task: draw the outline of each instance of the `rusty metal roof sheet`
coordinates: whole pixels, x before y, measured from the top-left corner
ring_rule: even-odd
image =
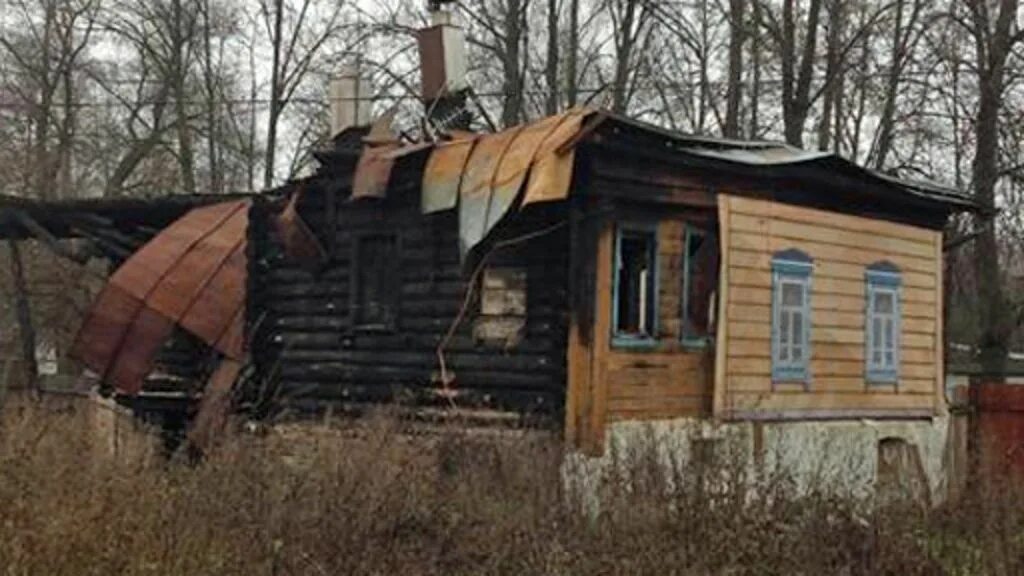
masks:
[[[488,231],[487,222],[493,195],[493,187],[494,179],[503,158],[517,136],[524,127],[521,126],[495,134],[482,137],[474,149],[468,161],[466,170],[462,180],[459,192],[459,226],[460,246],[463,256],[483,239]]]
[[[487,231],[491,230],[511,207],[518,194],[540,151],[544,149],[546,144],[559,130],[566,121],[572,118],[571,114],[563,114],[549,117],[526,126],[520,131],[506,153],[494,177],[492,185],[492,199],[488,213],[485,227]]]
[[[298,204],[307,188],[300,187],[293,191],[289,200],[283,211],[275,218],[274,223],[278,235],[286,253],[290,258],[304,264],[319,264],[327,255],[327,251],[302,217],[298,210]]]
[[[546,138],[537,151],[523,198],[523,206],[535,203],[562,200],[568,197],[572,178],[575,152],[575,147],[566,147],[580,132],[583,121],[593,111],[586,108],[576,108],[567,112],[555,131]]]
[[[459,231],[463,256],[479,243],[516,204],[527,183],[523,204],[564,199],[568,196],[574,157],[572,144],[580,133],[583,120],[592,112],[585,108],[575,108],[567,112],[497,133],[477,136],[462,134],[456,140],[436,145],[432,151],[423,173],[421,207],[424,214],[459,207]]]
[[[192,210],[155,237],[127,260],[111,277],[94,304],[78,334],[71,354],[124,393],[138,393],[142,381],[152,368],[154,358],[177,324],[229,358],[240,359],[244,352],[244,289],[247,273],[245,250],[250,201],[244,200],[212,205]]]
[[[357,164],[353,179],[351,199],[355,199],[363,197],[382,198],[386,196],[387,186],[396,160],[391,154],[401,149],[397,143],[390,143],[381,145],[365,147]]]
[[[456,208],[462,178],[469,158],[478,139],[474,135],[436,145],[428,160],[424,171],[421,189],[421,207],[424,214]]]

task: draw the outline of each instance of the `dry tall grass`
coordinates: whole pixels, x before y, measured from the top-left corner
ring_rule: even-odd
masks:
[[[710,470],[692,470],[668,479],[641,455],[608,483],[599,513],[595,514],[560,480],[561,449],[555,439],[525,434],[514,439],[449,430],[436,435],[409,436],[394,420],[376,417],[346,431],[236,436],[200,466],[154,458],[102,458],[91,446],[82,416],[74,411],[11,407],[0,417],[0,574],[244,574],[248,575],[325,574],[964,574],[1024,574],[1024,511],[1011,491],[996,491],[933,511],[899,500],[880,507],[823,494],[794,497],[781,479],[749,479],[725,466]],[[758,482],[754,492],[728,488]],[[723,482],[703,482],[711,475]]]

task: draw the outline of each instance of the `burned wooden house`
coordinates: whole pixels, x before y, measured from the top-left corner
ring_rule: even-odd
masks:
[[[384,131],[353,127],[316,154],[321,166],[315,174],[269,193],[191,209],[127,259],[99,299],[76,349],[88,366],[127,395],[143,390],[145,376],[161,365],[162,349],[180,333],[238,365],[220,376],[222,389],[234,382],[242,363],[251,366],[242,395],[297,411],[350,410],[386,402],[439,413],[453,410],[563,426],[568,441],[597,454],[619,423],[711,419],[724,422],[931,422],[944,414],[942,326],[942,229],[951,213],[974,207],[954,191],[884,176],[827,153],[810,153],[773,143],[731,141],[683,135],[601,111],[578,109],[494,134],[457,133],[430,143],[404,143]],[[26,228],[23,208],[7,228],[25,234],[75,235],[52,211]]]
[[[771,443],[785,445],[804,463],[838,450],[873,469],[877,446],[895,439],[913,446],[933,488],[940,483],[947,426],[943,379],[943,228],[951,214],[978,208],[952,189],[893,178],[825,152],[809,152],[772,142],[735,141],[682,134],[600,110],[580,108],[491,134],[447,129],[410,142],[391,133],[386,122],[342,130],[317,154],[316,173],[263,194],[227,199],[190,199],[189,210],[168,211],[173,199],[149,201],[148,207],[61,208],[22,202],[2,208],[7,237],[35,237],[54,245],[64,237],[81,237],[110,248],[124,235],[144,242],[151,226],[156,234],[137,251],[112,255],[122,262],[83,325],[74,355],[127,400],[147,397],[154,375],[192,371],[175,380],[184,399],[202,398],[195,425],[205,435],[224,410],[240,401],[260,413],[285,409],[297,414],[359,410],[389,402],[421,416],[465,415],[561,429],[568,444],[592,455],[605,454],[609,442],[629,441],[643,422],[670,438],[709,433],[708,422],[743,438],[754,453]]]

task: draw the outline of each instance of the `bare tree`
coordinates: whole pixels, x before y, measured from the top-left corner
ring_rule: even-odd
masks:
[[[747,26],[745,20],[746,0],[729,0],[729,28],[730,34],[728,64],[728,83],[726,93],[726,110],[723,133],[726,137],[735,138],[740,137],[740,107],[743,89],[742,82],[743,58],[744,46],[747,34]]]
[[[559,12],[560,4],[559,0],[548,0],[547,9],[547,50],[545,66],[545,76],[547,92],[545,103],[545,112],[550,115],[558,112],[560,107],[560,99],[559,66],[560,62],[559,49]]]
[[[926,0],[896,0],[892,20],[892,29],[891,50],[888,69],[885,78],[885,88],[882,107],[879,115],[877,135],[868,160],[873,166],[879,169],[883,168],[892,149],[895,135],[895,121],[897,109],[897,100],[905,79],[904,75],[914,55],[916,47],[923,35],[924,28],[919,25],[924,14]]]
[[[1024,31],[1017,30],[1018,0],[1000,0],[996,3],[984,2],[965,3],[966,16],[955,9],[948,16],[967,28],[974,41],[978,87],[978,108],[975,124],[976,149],[972,166],[974,195],[979,204],[994,208],[996,200],[996,189],[999,178],[1000,116],[1008,76],[1007,66],[1014,48],[1024,37]],[[979,345],[986,371],[995,374],[1003,373],[1009,340],[1014,327],[1008,310],[1000,268],[999,247],[995,226],[988,225],[983,216],[978,216],[974,225],[981,231],[975,246],[975,272],[979,286],[979,300],[982,310],[982,326]]]
[[[271,67],[270,98],[267,116],[266,147],[263,186],[268,189],[274,183],[280,121],[290,101],[314,69],[323,51],[343,31],[343,3],[312,0],[259,0],[259,10],[271,52]]]
[[[12,3],[10,12],[17,24],[0,34],[0,48],[11,60],[16,81],[7,83],[6,89],[28,110],[31,126],[30,142],[26,148],[32,152],[27,172],[26,190],[40,198],[52,199],[71,192],[59,189],[58,174],[64,186],[70,186],[71,153],[75,127],[75,74],[88,47],[95,27],[96,0],[69,2],[46,0],[40,3],[17,0]]]

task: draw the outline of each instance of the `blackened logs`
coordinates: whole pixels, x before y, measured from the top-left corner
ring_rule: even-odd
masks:
[[[307,409],[342,403],[412,402],[425,405],[444,404],[436,349],[464,305],[467,313],[444,351],[446,366],[455,377],[450,384],[460,407],[474,406],[527,413],[545,412],[558,417],[564,400],[567,323],[568,234],[564,229],[492,256],[491,265],[522,267],[527,274],[526,323],[522,338],[508,344],[483,341],[474,337],[474,325],[481,305],[478,291],[467,283],[472,270],[464,269],[458,251],[458,218],[454,210],[426,216],[420,213],[418,191],[391,191],[385,201],[338,201],[334,230],[324,230],[323,213],[317,207],[329,205],[323,196],[331,186],[320,186],[304,194],[304,208],[320,218],[310,222],[320,237],[334,236],[334,253],[324,266],[313,273],[286,259],[271,226],[260,229],[266,244],[260,266],[254,267],[254,306],[266,314],[253,345],[265,375],[272,375],[283,403],[299,402]],[[354,266],[359,266],[354,249],[361,235],[393,234],[398,242],[397,311],[394,325],[385,330],[365,331],[353,325]],[[537,230],[551,225],[551,221],[524,222],[523,231]]]

